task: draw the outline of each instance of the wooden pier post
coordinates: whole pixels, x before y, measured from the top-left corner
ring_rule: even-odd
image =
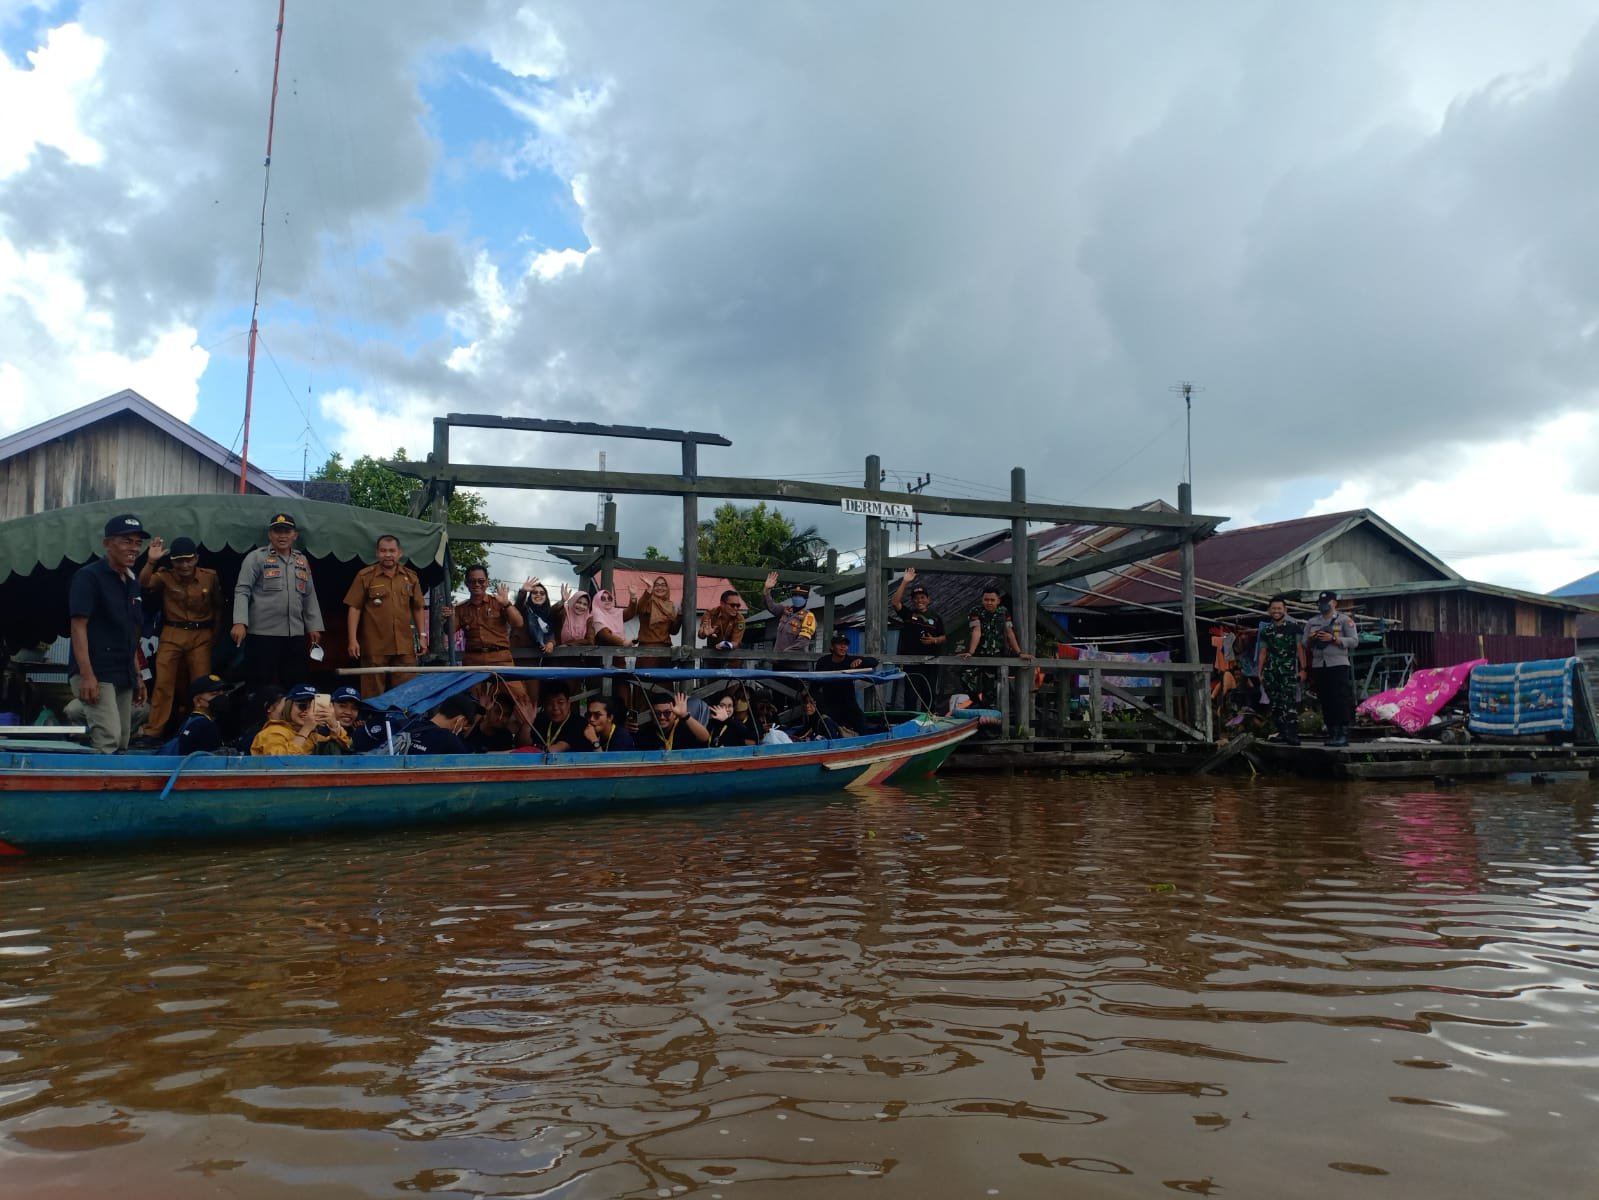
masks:
[[[617,545],[615,540],[602,551],[601,564],[601,588],[612,593],[613,602],[616,598],[614,578]],[[615,536],[617,529],[617,507],[615,501],[606,501],[603,511],[603,530],[606,534]]]
[[[683,540],[681,613],[682,619],[681,645],[691,651],[696,647],[698,622],[697,606],[698,584],[698,527],[697,496],[693,491],[685,491],[682,498]],[[685,483],[693,484],[697,476],[697,444],[687,440],[682,443],[682,473]],[[689,662],[696,661],[691,653]]]
[[[819,632],[818,649],[825,652],[830,649],[830,643],[834,627],[836,610],[836,599],[834,591],[830,588],[825,592]],[[829,548],[826,557],[826,571],[830,581],[837,574],[838,554],[836,548]]]
[[[454,665],[457,660],[449,619],[453,566],[453,556],[446,547],[444,579],[433,588],[430,605],[429,630],[430,648],[443,648],[446,663]],[[435,467],[435,488],[430,519],[442,524],[448,524],[448,503],[450,484],[443,477],[449,462],[449,422],[444,418],[435,418],[433,422],[433,448],[429,459]]]
[[[881,518],[869,515],[865,520],[865,574],[863,654],[874,656],[884,654],[884,635],[886,611],[886,583],[883,564],[884,554]],[[868,455],[865,461],[865,488],[874,492],[880,490],[882,475],[879,455]]]
[[[1182,616],[1185,662],[1200,663],[1196,611],[1195,549],[1193,537],[1191,531],[1183,538],[1180,549],[1180,561]],[[1188,722],[1196,728],[1204,728],[1200,709],[1208,706],[1208,690],[1205,686],[1203,676],[1196,672],[1190,675],[1190,689],[1191,705]],[[1191,483],[1179,483],[1178,492],[1180,513],[1186,516],[1192,513]]]
[[[1029,544],[1026,518],[1014,517],[1011,524],[1011,578],[1012,616],[1019,647],[1023,653],[1030,653],[1034,644],[1032,610],[1029,582]],[[1013,707],[1015,731],[1019,737],[1024,729],[1032,735],[1033,687],[1033,671],[1022,668],[1016,672],[1015,702]],[[1011,473],[1011,501],[1017,504],[1026,504],[1026,473],[1024,468],[1014,467]]]

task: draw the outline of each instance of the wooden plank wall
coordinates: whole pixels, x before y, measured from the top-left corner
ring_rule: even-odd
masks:
[[[189,494],[230,494],[237,490],[237,475],[132,413],[122,413],[0,462],[0,521],[74,505],[123,497]]]

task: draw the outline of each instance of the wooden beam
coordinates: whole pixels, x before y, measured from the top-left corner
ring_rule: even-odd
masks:
[[[922,577],[941,574],[1003,577],[1009,573],[1010,565],[1008,561],[992,563],[966,559],[918,558],[899,556],[885,559],[883,565],[886,569],[902,571],[913,566]]]
[[[699,577],[721,577],[736,581],[763,582],[768,574],[768,568],[710,563],[699,563]],[[685,563],[675,560],[618,557],[613,560],[616,568],[628,570],[652,571],[667,575],[683,575]],[[581,574],[598,568],[599,559],[582,552],[550,545],[550,553],[572,564]],[[814,587],[826,576],[816,571],[778,570],[778,582],[793,584],[802,583]]]
[[[1206,741],[1204,735],[1200,730],[1162,712],[1134,693],[1102,678],[1101,686],[1105,692],[1142,712],[1198,741]],[[1141,667],[1145,664],[1137,664]]]
[[[689,480],[679,475],[444,463],[423,463],[390,459],[381,465],[413,479],[442,478],[456,485],[534,490],[624,494],[687,495],[721,499],[837,505],[843,499],[884,500],[884,493],[864,488],[775,479],[704,476]],[[1225,521],[1225,517],[1114,508],[933,496],[921,492],[893,498],[921,513],[1009,521],[1015,519],[1040,522],[1099,524],[1133,528],[1210,529]]]
[[[728,447],[733,443],[721,434],[646,427],[501,416],[486,414],[466,414],[450,413],[443,420],[450,426],[609,437],[701,444]]]
[[[569,529],[467,524],[452,524],[447,527],[449,539],[512,545],[541,545],[551,543],[599,547],[616,546],[619,537],[614,531],[574,530]]]

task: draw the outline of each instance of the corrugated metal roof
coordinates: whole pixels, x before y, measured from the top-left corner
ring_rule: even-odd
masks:
[[[128,413],[138,416],[218,465],[235,474],[240,470],[240,457],[131,389],[125,389],[80,408],[65,413],[0,440],[0,461],[16,456],[112,416]],[[298,492],[269,474],[252,467],[249,473],[249,482],[265,494],[280,497],[298,497]]]
[[[1445,591],[1459,591],[1493,596],[1578,613],[1586,611],[1589,603],[1580,597],[1558,596],[1530,592],[1477,581],[1459,580],[1429,580],[1377,586],[1338,588],[1340,597],[1352,599],[1421,594]]]
[[[1239,586],[1268,567],[1338,531],[1362,513],[1340,512],[1224,531],[1195,544],[1195,576],[1226,588]],[[1109,607],[1124,603],[1151,604],[1170,604],[1178,602],[1177,582],[1154,568],[1176,572],[1180,565],[1180,553],[1172,550],[1146,566],[1127,567],[1119,578],[1103,584],[1098,590],[1114,599],[1087,597],[1080,603],[1085,607]],[[1219,588],[1198,584],[1195,589],[1198,599],[1215,599],[1222,595]]]

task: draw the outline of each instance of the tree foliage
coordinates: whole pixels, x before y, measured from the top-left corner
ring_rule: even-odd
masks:
[[[698,537],[699,560],[703,563],[737,565],[780,570],[822,571],[828,546],[813,525],[798,530],[792,521],[775,508],[769,510],[763,500],[752,507],[740,508],[729,501],[718,507],[709,519],[700,521]],[[752,598],[761,594],[759,584],[747,584],[739,589]]]
[[[339,453],[334,453],[313,475],[313,479],[346,483],[350,489],[351,503],[356,506],[397,515],[410,515],[411,498],[419,485],[416,481],[384,467],[380,461],[370,456],[362,456],[346,466]],[[459,524],[494,524],[485,515],[485,500],[479,492],[457,489],[451,496],[447,512],[449,522]],[[487,549],[483,543],[451,540],[450,549],[453,565],[451,588],[457,589],[464,585],[465,570],[474,566],[487,566]],[[405,449],[400,447],[392,456],[396,461],[408,461]]]

